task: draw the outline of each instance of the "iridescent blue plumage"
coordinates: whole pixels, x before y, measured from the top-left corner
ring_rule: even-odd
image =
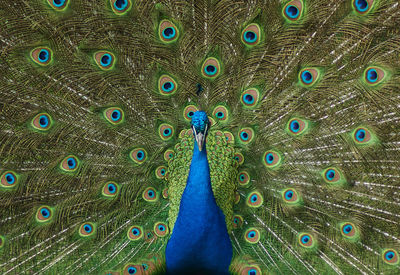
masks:
[[[223,213],[216,203],[211,186],[210,170],[205,148],[200,152],[198,144],[199,143],[195,142],[192,160],[186,187],[182,196],[178,216],[170,239],[166,248],[166,262],[168,274],[174,274],[203,271],[207,274],[228,274],[228,271],[232,256],[232,246],[229,237],[225,221],[225,217]],[[192,129],[202,135],[206,136],[209,121],[205,112],[201,111],[194,112],[192,120]]]

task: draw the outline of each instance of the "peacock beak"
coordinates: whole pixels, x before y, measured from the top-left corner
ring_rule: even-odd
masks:
[[[206,137],[207,129],[208,128],[206,124],[206,131],[205,129],[204,133],[195,131],[197,130],[193,126],[192,128],[194,135],[196,141],[200,152],[201,151],[202,151]]]

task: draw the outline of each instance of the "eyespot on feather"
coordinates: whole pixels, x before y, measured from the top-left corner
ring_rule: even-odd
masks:
[[[367,129],[363,127],[359,127],[355,129],[353,133],[353,139],[355,143],[359,145],[363,145],[368,144],[371,140],[372,136],[370,131]]]
[[[31,124],[34,129],[44,132],[49,130],[51,127],[53,123],[53,122],[49,114],[45,113],[39,113],[33,118]]]
[[[90,222],[86,222],[82,224],[79,229],[79,235],[82,237],[87,237],[91,236],[95,234],[96,229],[94,224]]]
[[[227,143],[232,144],[234,144],[234,137],[232,133],[227,131],[225,131],[224,134],[225,138],[227,142]]]
[[[160,179],[164,179],[167,173],[167,168],[164,166],[158,166],[160,167],[156,168],[155,173],[157,178]]]
[[[51,220],[53,215],[53,211],[50,207],[46,206],[43,206],[39,207],[36,213],[36,221],[40,223],[44,223],[49,221]]]
[[[338,186],[342,185],[346,183],[346,179],[343,174],[338,168],[334,167],[330,167],[323,170],[322,174],[323,178],[326,183],[334,184],[334,185]]]
[[[299,136],[303,134],[307,131],[308,127],[308,121],[302,119],[297,117],[294,117],[288,121],[286,129],[289,134],[293,136]]]
[[[359,233],[357,228],[353,223],[349,222],[345,222],[340,224],[340,231],[342,235],[343,236],[348,239],[355,239],[358,237]]]
[[[136,264],[130,263],[126,265],[125,264],[123,271],[123,275],[142,275],[146,274],[144,270],[142,265],[140,264]]]
[[[272,169],[272,168],[276,168],[280,166],[282,162],[282,159],[280,153],[277,153],[279,152],[272,150],[268,150],[270,151],[266,151],[263,156],[263,162],[266,167]]]
[[[69,2],[69,0],[47,0],[48,3],[54,10],[59,11],[64,11],[66,9]]]
[[[300,199],[298,194],[296,190],[293,188],[287,188],[282,191],[282,198],[285,203],[290,204],[296,204],[298,203]]]
[[[162,195],[164,199],[167,199],[168,197],[168,188],[164,188],[162,192]]]
[[[375,1],[373,0],[352,0],[353,3],[352,4],[353,9],[356,13],[357,14],[361,15],[365,15],[370,12],[373,6]]]
[[[106,120],[110,123],[114,125],[116,125],[121,124],[124,120],[124,113],[121,108],[115,107],[111,107],[104,110],[103,114]]]
[[[158,131],[160,138],[165,141],[170,140],[174,135],[174,129],[172,125],[165,123],[164,123],[159,126]]]
[[[247,46],[253,47],[260,43],[261,37],[261,31],[259,25],[255,23],[251,23],[253,24],[249,24],[246,28],[244,28],[241,35],[241,39],[243,43]]]
[[[255,88],[251,88],[244,91],[241,96],[241,102],[245,108],[253,108],[257,105],[259,98],[259,90]]]
[[[299,0],[293,0],[286,4],[283,9],[283,14],[285,18],[288,22],[294,22],[298,21],[301,17],[303,12],[303,1]]]
[[[219,105],[215,107],[212,114],[213,114],[214,118],[220,122],[226,122],[228,120],[229,116],[229,115],[228,111],[226,107],[221,105]]]
[[[302,233],[298,234],[298,242],[301,247],[309,249],[315,246],[315,242],[314,238],[311,234],[307,233]]]
[[[34,49],[33,49],[30,54],[32,60],[37,64],[41,66],[46,66],[50,64],[52,62],[53,58],[53,53],[51,49],[47,47],[38,47]]]
[[[382,254],[382,258],[384,262],[385,263],[391,265],[398,265],[399,263],[399,256],[397,251],[393,249],[389,248],[391,249],[387,249],[383,250]]]
[[[244,162],[244,158],[243,154],[239,153],[241,152],[236,152],[234,156],[234,159],[239,163],[237,164],[242,165]]]
[[[238,204],[240,201],[240,194],[236,191],[235,190],[234,197],[235,195],[234,202],[236,204]]]
[[[239,215],[234,215],[233,218],[233,227],[234,229],[238,229],[242,227],[243,223],[243,217]]]
[[[152,187],[147,187],[143,192],[142,196],[144,200],[150,202],[154,202],[158,200],[158,194],[156,190]]]
[[[241,129],[238,134],[239,140],[244,144],[249,144],[252,140],[253,142],[254,134],[254,130],[251,128],[246,127]]]
[[[130,153],[130,156],[131,160],[138,164],[141,164],[147,160],[147,153],[145,149],[141,148],[135,148],[137,149],[133,149]]]
[[[175,154],[174,150],[170,149],[169,149],[165,151],[164,154],[164,160],[168,162],[170,160],[174,158]]]
[[[109,198],[113,198],[117,196],[119,192],[119,188],[120,188],[118,184],[112,181],[110,181],[105,183],[102,189],[102,195]]]
[[[202,67],[202,73],[203,77],[210,79],[213,79],[219,76],[220,72],[221,69],[219,60],[213,57],[209,57],[203,62]]]
[[[172,43],[176,41],[179,37],[179,31],[175,24],[173,23],[169,20],[162,20],[159,25],[159,36],[160,40],[164,43]]]
[[[309,88],[315,85],[317,81],[318,81],[320,77],[320,73],[318,69],[314,68],[304,68],[299,72],[299,76],[300,84],[304,87]]]
[[[262,275],[262,272],[259,266],[258,265],[250,264],[251,265],[246,265],[241,269],[240,274],[241,275]]]
[[[250,178],[249,174],[245,171],[241,171],[240,173],[239,171],[238,177],[238,181],[239,185],[244,186],[245,186],[250,182]]]
[[[199,110],[198,109],[195,105],[189,105],[187,106],[186,106],[183,112],[183,116],[186,121],[191,121],[191,119],[195,112]]]
[[[132,7],[132,0],[110,0],[110,4],[113,12],[117,15],[125,15]]]
[[[171,77],[168,75],[165,74],[161,76],[160,77],[158,81],[158,89],[160,94],[165,96],[169,96],[174,94],[177,90],[178,86],[177,82]]]
[[[372,87],[382,83],[386,76],[385,71],[381,68],[374,66],[369,66],[364,72],[364,80],[367,85]]]
[[[256,191],[252,191],[254,192],[249,193],[246,200],[246,204],[250,207],[256,208],[260,207],[263,203],[263,198],[260,192]]]
[[[154,233],[159,237],[166,237],[164,236],[168,235],[169,231],[167,224],[162,222],[156,222],[154,226]]]
[[[1,187],[5,188],[6,189],[11,189],[17,186],[19,182],[19,176],[13,171],[7,170],[9,171],[6,171],[1,174],[0,183]]]
[[[80,163],[79,159],[75,156],[73,155],[69,155],[63,159],[60,165],[60,167],[63,171],[72,173],[76,171],[79,167]]]
[[[246,241],[247,242],[253,244],[258,243],[260,239],[260,233],[258,229],[254,228],[250,228],[248,229],[247,229],[244,236]]]
[[[97,66],[102,70],[106,71],[110,70],[114,68],[116,59],[114,54],[109,51],[101,50],[103,51],[99,51],[94,54],[93,57]]]
[[[127,233],[128,237],[129,240],[134,241],[140,240],[143,236],[143,228],[141,226],[135,225],[130,227]]]

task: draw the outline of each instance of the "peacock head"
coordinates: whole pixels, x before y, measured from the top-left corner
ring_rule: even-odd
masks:
[[[201,111],[196,111],[192,117],[191,123],[192,131],[193,129],[193,134],[198,146],[200,152],[201,151],[202,151],[207,134],[210,126],[210,122],[206,113],[207,112]]]

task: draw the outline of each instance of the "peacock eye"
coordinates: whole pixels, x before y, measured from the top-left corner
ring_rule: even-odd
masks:
[[[260,233],[258,229],[254,228],[249,228],[245,233],[245,240],[250,243],[253,244],[257,243],[260,239]]]
[[[154,230],[155,234],[159,237],[165,237],[169,232],[168,228],[166,223],[160,222],[156,222],[154,226]]]
[[[113,69],[115,64],[115,59],[116,59],[114,54],[108,51],[99,51],[94,54],[94,59],[97,65],[101,70],[105,70],[105,71]]]
[[[85,237],[92,236],[95,232],[95,226],[94,224],[89,222],[84,222],[80,227],[79,232],[80,236]]]
[[[298,243],[299,243],[301,247],[306,248],[308,249],[313,247],[315,245],[314,241],[314,237],[311,235],[307,233],[300,233],[298,236]]]
[[[299,203],[300,199],[298,194],[296,190],[292,188],[287,188],[282,191],[282,198],[285,203],[293,205]]]
[[[7,171],[1,174],[0,182],[0,186],[6,188],[14,188],[18,183],[18,178],[16,173],[12,171]]]
[[[166,141],[171,139],[172,138],[174,133],[174,129],[172,125],[166,123],[159,125],[159,136],[160,136],[162,140]]]
[[[253,129],[249,128],[244,128],[239,131],[239,140],[244,144],[248,144],[252,141],[254,137],[254,133]]]
[[[363,15],[367,14],[371,9],[373,5],[375,0],[353,0],[353,8],[358,14]]]
[[[346,180],[342,173],[338,168],[334,167],[329,167],[323,171],[323,175],[325,182],[337,185],[343,184],[347,181]]]
[[[163,75],[159,78],[158,83],[158,88],[161,95],[169,96],[175,93],[177,89],[177,83],[171,76],[165,75]]]
[[[259,97],[259,93],[258,89],[254,88],[252,88],[244,91],[241,96],[241,102],[244,106],[246,108],[251,108],[255,107],[258,102]]]
[[[224,123],[228,120],[229,116],[229,114],[227,108],[224,106],[219,105],[215,107],[213,111],[213,116],[219,121]]]
[[[46,66],[50,64],[52,60],[52,54],[53,56],[51,49],[46,47],[39,47],[32,50],[30,56],[31,54],[31,59],[37,64],[41,65],[42,66]]]
[[[278,152],[271,150],[270,151],[266,151],[264,154],[263,161],[264,165],[268,168],[276,168],[280,165],[282,161],[281,156]]]
[[[154,202],[158,200],[158,195],[156,191],[153,187],[149,187],[144,190],[142,195],[143,199],[149,202]]]
[[[170,160],[174,157],[175,152],[171,149],[169,149],[165,151],[164,154],[164,160],[168,162]]]
[[[141,164],[147,160],[147,153],[145,149],[141,148],[135,148],[137,149],[133,149],[130,153],[130,157],[135,163],[140,164]]]
[[[110,108],[106,108],[108,109],[104,110],[103,115],[106,120],[113,125],[117,125],[122,123],[124,119],[124,113],[121,108],[116,107],[112,107]]]
[[[378,67],[374,66],[367,68],[364,73],[364,79],[367,85],[372,87],[377,85],[382,82],[385,78],[386,74],[384,70]]]
[[[65,159],[61,162],[60,166],[63,171],[68,172],[75,172],[77,169],[79,165],[79,161],[77,157],[73,155],[71,155],[64,158]]]
[[[359,233],[359,232],[356,226],[352,223],[348,222],[345,222],[340,224],[341,233],[347,240],[354,241],[358,239]]]
[[[257,265],[252,264],[250,265],[244,265],[244,266],[238,274],[245,275],[259,275],[263,274],[259,266]]]
[[[158,179],[162,179],[166,177],[165,176],[167,172],[167,168],[164,166],[159,166],[155,171],[156,176]]]
[[[242,216],[238,215],[235,215],[233,219],[233,226],[236,230],[237,229],[241,227],[243,223],[243,219]]]
[[[297,117],[295,118],[290,119],[287,125],[287,131],[290,135],[295,136],[299,136],[303,134],[307,131],[309,122],[307,121]]]
[[[110,181],[105,183],[102,189],[102,192],[103,196],[110,198],[111,198],[115,197],[118,193],[119,189],[119,185],[118,187],[117,183]]]
[[[238,176],[239,185],[243,186],[247,185],[250,181],[250,177],[248,173],[245,171],[241,171]]]
[[[205,78],[209,78],[211,79],[215,78],[219,75],[220,71],[220,64],[217,58],[209,57],[203,62],[202,69],[202,73]]]
[[[130,264],[132,263],[125,265],[123,269],[121,274],[139,274],[143,274],[144,271],[142,265],[136,264]]]
[[[256,191],[252,191],[254,192],[249,193],[246,200],[246,204],[250,207],[254,207],[255,208],[260,207],[263,203],[263,198],[260,192]]]
[[[50,220],[52,216],[52,211],[49,207],[45,206],[43,206],[39,208],[36,213],[36,221],[40,222],[41,223],[46,222]]]
[[[142,227],[135,225],[129,228],[127,235],[128,235],[128,239],[133,241],[141,239],[143,236],[143,231]]]
[[[174,42],[178,39],[179,35],[179,32],[175,24],[173,23],[169,20],[164,20],[160,22],[159,27],[159,34],[160,40],[164,43],[170,43]]]
[[[117,15],[123,15],[125,14],[131,9],[132,5],[132,1],[130,0],[110,0],[111,5],[113,12]]]
[[[286,4],[284,8],[283,9],[283,14],[285,18],[286,18],[288,22],[294,22],[299,20],[302,14],[303,8],[303,2],[300,0],[293,0]]]
[[[249,47],[252,47],[260,43],[260,35],[261,33],[260,28],[258,24],[253,23],[253,24],[248,25],[242,32],[241,39],[244,44]]]
[[[393,249],[385,249],[382,254],[382,257],[385,263],[391,265],[398,265],[399,263],[399,259],[398,252]]]
[[[315,68],[305,68],[300,71],[299,76],[300,82],[304,87],[309,88],[313,86],[317,81],[318,80],[320,75],[319,70],[318,70]]]
[[[244,158],[243,154],[242,154],[238,152],[236,154],[235,152],[234,159],[240,164],[238,165],[242,165],[244,162]]]

